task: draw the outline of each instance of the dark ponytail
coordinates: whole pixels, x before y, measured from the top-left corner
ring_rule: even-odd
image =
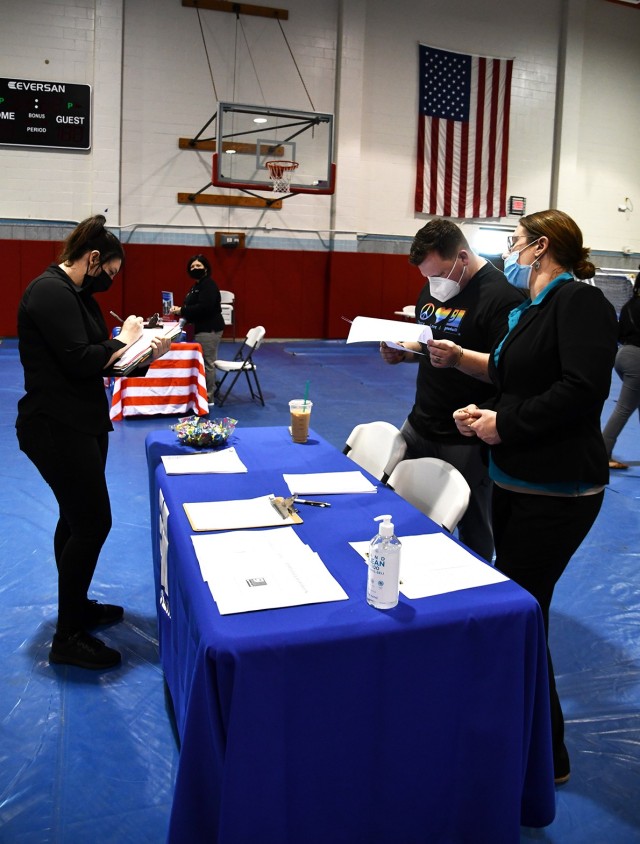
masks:
[[[105,228],[106,219],[103,215],[99,214],[86,219],[80,223],[66,239],[59,257],[59,262],[68,265],[73,263],[89,251],[97,250],[100,254],[100,263],[103,264],[114,258],[124,259],[124,251],[120,242],[117,237]]]

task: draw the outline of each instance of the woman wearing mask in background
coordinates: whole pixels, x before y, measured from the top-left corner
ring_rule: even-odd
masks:
[[[88,593],[100,551],[111,528],[111,510],[105,475],[109,433],[112,429],[103,379],[127,347],[141,336],[143,318],[129,315],[117,338],[109,339],[109,332],[94,294],[109,290],[123,260],[123,248],[114,234],[105,229],[105,216],[97,215],[81,222],[65,241],[58,265],[51,265],[25,289],[18,311],[19,354],[24,370],[25,394],[18,403],[17,434],[21,450],[28,456],[52,490],[59,506],[59,517],[54,536],[54,551],[58,572],[58,618],[49,661],[94,669],[108,668],[120,663],[120,654],[86,631],[95,627],[120,621],[123,617],[123,607],[89,600]],[[169,340],[159,339],[152,343],[154,360],[169,350]]]
[[[202,346],[208,398],[209,404],[213,404],[216,387],[216,376],[215,361],[218,357],[218,350],[225,325],[221,309],[221,298],[219,289],[211,277],[211,267],[205,255],[199,254],[192,257],[187,264],[187,273],[196,281],[187,294],[182,307],[171,307],[171,313],[179,316],[194,325],[194,340]]]
[[[618,437],[632,414],[640,408],[640,273],[639,271],[634,282],[632,298],[622,308],[620,314],[618,339],[621,344],[615,359],[615,369],[622,381],[621,391],[613,411],[603,430],[603,435],[609,459],[609,468],[618,470],[628,469],[628,465],[611,458]]]
[[[509,241],[504,270],[507,279],[516,286],[528,289],[529,297],[509,314],[507,333],[488,356],[456,348],[444,341],[430,343],[430,355],[437,353],[443,366],[460,359],[459,368],[496,385],[497,395],[480,408],[472,404],[453,414],[461,434],[478,437],[490,446],[490,476],[494,482],[493,521],[497,568],[529,591],[540,604],[548,640],[549,610],[555,584],[594,523],[608,482],[608,459],[600,429],[601,411],[608,394],[616,346],[617,324],[615,311],[599,289],[579,282],[596,274],[577,224],[563,212],[553,209],[524,216]],[[556,688],[551,657],[548,653],[554,772],[557,785],[569,781],[570,761],[564,742],[564,720]]]

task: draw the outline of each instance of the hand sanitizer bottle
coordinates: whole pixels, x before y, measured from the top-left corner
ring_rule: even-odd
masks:
[[[367,602],[372,606],[379,609],[390,609],[398,605],[401,543],[394,534],[394,526],[389,515],[375,517],[375,521],[381,522],[378,534],[374,536],[370,544],[368,565]]]

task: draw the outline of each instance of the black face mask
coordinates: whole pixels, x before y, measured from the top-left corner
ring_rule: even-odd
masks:
[[[91,293],[99,293],[108,291],[113,283],[113,279],[104,269],[96,276],[92,276],[88,274],[85,274],[82,289],[86,290]]]
[[[197,280],[204,278],[207,274],[206,268],[191,268],[188,272],[189,276]]]

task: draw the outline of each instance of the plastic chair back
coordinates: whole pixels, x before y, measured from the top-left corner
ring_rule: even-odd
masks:
[[[376,421],[357,425],[352,431],[347,440],[343,452],[351,459],[372,475],[386,483],[393,469],[403,458],[406,451],[406,443],[399,430],[393,424],[383,421]]]
[[[470,487],[461,473],[449,463],[437,458],[421,458],[404,460],[397,465],[389,477],[388,484],[402,497],[434,521],[450,532],[454,530],[467,509],[470,496]]]

